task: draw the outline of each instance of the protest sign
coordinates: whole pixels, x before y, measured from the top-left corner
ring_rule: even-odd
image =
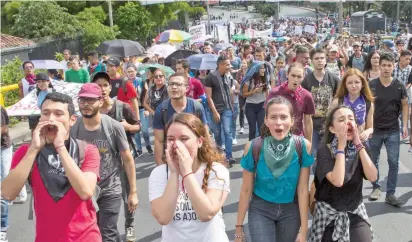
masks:
[[[189,28],[189,33],[192,37],[192,40],[191,38],[190,43],[192,43],[196,41],[198,39],[205,35],[206,35],[206,28],[205,24],[201,24],[199,25],[193,26]]]

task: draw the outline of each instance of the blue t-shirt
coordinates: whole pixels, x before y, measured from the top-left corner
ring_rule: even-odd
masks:
[[[154,129],[163,130],[166,125],[167,124],[163,122],[161,111],[162,113],[162,104],[161,104],[156,108],[153,121],[153,127]],[[186,107],[183,111],[182,113],[191,113],[195,115],[195,109],[194,105],[195,100],[187,98],[187,102]],[[172,107],[170,99],[167,99],[168,103],[167,115],[167,119],[165,120],[170,120],[172,117],[176,112]],[[201,106],[201,113],[200,117],[201,121],[205,124],[207,124],[207,121],[205,113],[203,106]]]
[[[237,70],[240,69],[241,63],[241,59],[239,57],[235,57],[231,62],[231,63],[233,70]]]
[[[290,203],[294,201],[296,191],[299,179],[300,169],[298,154],[295,149],[293,156],[293,159],[289,166],[281,176],[276,179],[264,161],[264,153],[261,149],[259,160],[257,166],[257,172],[255,178],[253,193],[264,200],[274,203],[283,204]],[[255,167],[252,150],[252,143],[246,156],[243,156],[240,162],[242,168],[250,172],[254,172]],[[306,151],[306,143],[301,137],[302,149],[302,167],[309,167],[314,163],[314,158]]]

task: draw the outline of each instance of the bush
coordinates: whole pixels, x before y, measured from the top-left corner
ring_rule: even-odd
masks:
[[[17,84],[24,76],[21,67],[23,63],[24,62],[17,57],[16,56],[13,60],[9,61],[5,65],[1,66],[0,70],[1,74],[2,86]],[[14,104],[19,101],[19,97],[18,90],[15,90],[4,93],[4,97],[5,105],[6,107]]]

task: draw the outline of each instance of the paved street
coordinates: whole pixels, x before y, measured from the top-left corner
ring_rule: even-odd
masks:
[[[370,202],[365,199],[366,208],[371,219],[375,234],[376,242],[412,242],[412,231],[411,227],[412,215],[412,155],[407,152],[408,145],[401,145],[401,161],[398,184],[397,194],[401,194],[403,199],[409,199],[408,203],[402,208],[395,208],[384,203],[384,194],[378,202]],[[154,167],[153,156],[149,156],[145,154],[138,163],[136,168],[138,181],[137,182],[140,203],[136,215],[136,230],[139,242],[160,241],[161,233],[161,228],[151,215],[147,192],[148,186],[147,181],[151,171]],[[33,241],[35,232],[34,227],[34,222],[27,220],[29,202],[23,204],[15,204],[10,207],[10,215],[9,222],[10,228],[8,233],[10,242],[23,242]],[[236,216],[238,205],[238,200],[242,177],[242,172],[240,167],[237,163],[231,170],[231,192],[226,202],[224,209],[224,218],[227,228],[227,233],[232,241],[234,237],[234,226],[236,222]],[[386,189],[386,182],[388,167],[386,160],[386,153],[383,148],[381,158],[381,171],[383,183],[383,189]],[[247,134],[238,135],[239,144],[234,147],[234,157],[240,159],[244,145],[247,140]],[[122,212],[118,223],[120,232],[124,237],[124,218]],[[364,187],[364,199],[371,191],[371,187],[369,182],[365,182]]]

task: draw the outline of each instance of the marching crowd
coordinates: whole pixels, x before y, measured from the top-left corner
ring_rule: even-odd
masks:
[[[148,192],[153,216],[162,227],[162,241],[228,241],[223,218],[222,208],[230,191],[230,169],[236,162],[232,155],[232,146],[237,144],[236,133],[245,133],[246,117],[249,133],[240,164],[243,169],[243,181],[239,197],[235,241],[245,240],[244,221],[247,212],[251,241],[369,242],[374,237],[363,199],[362,188],[364,178],[374,184],[369,200],[379,200],[381,193],[379,159],[382,146],[386,146],[389,168],[385,202],[396,207],[406,204],[396,194],[401,142],[410,143],[410,136],[412,68],[411,64],[412,38],[407,43],[403,40],[372,48],[374,38],[366,39],[368,45],[357,42],[353,36],[347,40],[342,37],[315,45],[310,37],[299,36],[283,42],[239,41],[218,53],[216,70],[193,70],[186,59],[177,60],[174,74],[169,76],[163,68],[149,68],[144,75],[138,72],[137,56],[126,57],[121,60],[113,56],[100,58],[96,52],[88,54],[89,67],[82,68],[79,57],[66,50],[64,63],[69,67],[63,72],[53,70],[35,75],[33,62],[27,61],[22,65],[25,75],[20,84],[21,96],[36,88],[40,115],[28,117],[32,136],[31,143],[22,145],[13,153],[7,126],[9,122],[6,110],[2,107],[1,128],[1,198],[1,241],[7,241],[8,205],[18,197],[24,202],[27,198],[25,186],[27,180],[33,191],[32,202],[36,219],[36,241],[120,241],[117,225],[121,204],[124,204],[126,241],[135,241],[134,214],[138,205],[135,162],[143,155],[142,136],[148,155],[153,155],[156,166],[150,174]],[[83,83],[77,98],[80,114],[76,113],[72,98],[53,90],[52,79]],[[205,43],[203,53],[214,53],[213,44]],[[154,134],[153,150],[149,139],[151,128]],[[314,182],[309,184],[310,168],[314,173]],[[144,62],[159,62],[158,58],[147,58]],[[309,212],[313,217],[312,227],[308,226]],[[241,127],[237,131],[237,119]]]

